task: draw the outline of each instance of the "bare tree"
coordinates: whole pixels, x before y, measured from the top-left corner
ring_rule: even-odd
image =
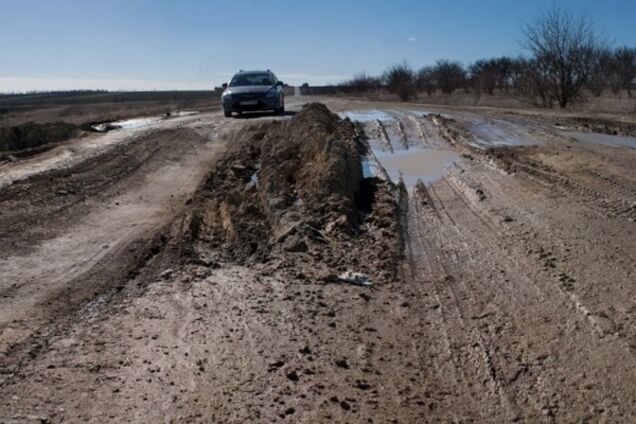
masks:
[[[347,88],[349,91],[357,93],[362,93],[366,92],[380,88],[382,84],[379,78],[370,76],[363,72],[356,74],[349,80],[343,83],[342,86]]]
[[[434,72],[435,78],[442,92],[446,94],[451,94],[458,88],[463,87],[466,80],[466,72],[460,62],[453,62],[446,60],[438,60],[434,68]]]
[[[479,94],[483,91],[490,95],[492,95],[498,84],[498,73],[497,64],[494,59],[481,59],[470,65],[468,69],[470,76],[472,82],[476,93]]]
[[[416,86],[419,91],[425,90],[429,96],[435,93],[436,89],[435,73],[433,67],[429,66],[425,66],[418,71],[416,77]]]
[[[577,17],[567,10],[556,7],[546,12],[534,23],[527,25],[524,30],[525,41],[521,44],[531,53],[534,70],[545,84],[549,95],[563,108],[580,98],[583,90],[589,82],[591,74],[600,53],[605,47],[605,43],[594,30],[590,21],[584,16]]]
[[[391,66],[384,74],[383,79],[387,87],[390,92],[398,95],[402,101],[406,101],[416,96],[416,88],[415,83],[416,81],[414,71],[405,61]]]
[[[615,85],[615,70],[613,54],[608,48],[604,50],[600,51],[590,70],[590,74],[587,87],[594,96],[600,97],[606,88],[611,85]]]
[[[614,68],[619,86],[627,91],[630,98],[632,97],[632,86],[636,77],[636,48],[623,47],[616,50],[615,51],[613,56]]]
[[[548,81],[544,78],[540,65],[532,59],[520,58],[514,60],[511,70],[511,83],[513,90],[513,96],[519,100],[538,107],[552,108],[554,99],[549,95]]]

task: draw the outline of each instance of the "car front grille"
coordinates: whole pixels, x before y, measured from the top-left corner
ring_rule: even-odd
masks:
[[[238,101],[247,100],[255,100],[259,99],[263,97],[263,93],[243,93],[239,94],[232,95],[233,100],[240,100]]]

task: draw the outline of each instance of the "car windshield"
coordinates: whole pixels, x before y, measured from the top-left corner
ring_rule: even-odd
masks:
[[[251,74],[241,74],[235,75],[230,84],[230,87],[251,86],[268,86],[274,84],[272,79],[270,75],[266,73],[253,73]]]

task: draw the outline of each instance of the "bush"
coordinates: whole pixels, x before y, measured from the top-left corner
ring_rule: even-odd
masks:
[[[387,70],[382,78],[387,88],[390,92],[399,96],[402,101],[406,101],[412,98],[416,97],[416,80],[414,72],[406,62],[400,63],[392,66]]]
[[[54,123],[47,123],[43,124],[29,123],[9,128],[0,128],[0,151],[14,151],[37,147],[46,144],[65,140],[72,137],[76,132],[77,128],[75,125],[63,122],[58,122]]]

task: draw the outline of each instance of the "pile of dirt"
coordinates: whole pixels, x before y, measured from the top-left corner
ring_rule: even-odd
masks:
[[[65,140],[70,138],[76,134],[78,129],[76,125],[64,122],[44,123],[41,124],[32,122],[16,126],[0,128],[0,151],[18,151],[28,149],[36,148],[40,146]]]
[[[186,222],[188,251],[199,263],[214,264],[233,262],[243,264],[265,264],[260,268],[267,272],[290,271],[295,278],[339,282],[339,276],[349,271],[368,275],[372,281],[383,281],[395,278],[402,253],[396,190],[389,182],[363,178],[360,158],[366,147],[360,133],[350,121],[340,119],[321,104],[310,104],[290,120],[249,125],[232,135],[231,147],[213,169],[204,185],[194,197]]]

